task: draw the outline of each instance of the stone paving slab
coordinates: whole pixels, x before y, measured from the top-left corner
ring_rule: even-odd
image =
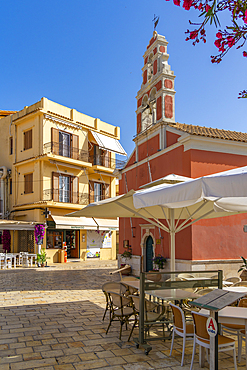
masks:
[[[121,370],[142,370],[161,369],[174,370],[181,369],[182,339],[176,339],[172,356],[169,358],[170,341],[162,341],[152,342],[152,350],[147,357],[142,348],[137,349],[133,341],[127,342],[129,331],[124,328],[121,342],[119,338],[119,324],[114,322],[106,336],[109,317],[102,321],[105,304],[105,298],[101,288],[103,283],[109,281],[118,281],[120,276],[108,274],[117,268],[117,261],[107,261],[91,260],[84,262],[70,262],[66,264],[54,264],[46,268],[24,268],[8,270],[0,270],[0,370],[29,370],[33,369],[58,370],[102,369]],[[219,354],[219,369],[234,369],[231,352]],[[186,346],[185,365],[184,370],[189,369],[192,351],[192,342],[188,342]],[[238,364],[238,369],[245,369],[244,347],[241,364]],[[198,349],[193,369],[199,369]],[[138,336],[138,329],[134,329],[134,335]]]

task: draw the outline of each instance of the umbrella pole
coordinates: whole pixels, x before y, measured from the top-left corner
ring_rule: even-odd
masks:
[[[174,209],[170,209],[169,211],[170,215],[170,269],[171,271],[175,271],[175,222],[174,213]]]

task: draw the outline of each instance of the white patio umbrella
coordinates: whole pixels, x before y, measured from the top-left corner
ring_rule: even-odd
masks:
[[[69,214],[72,216],[79,216],[104,218],[127,217],[136,217],[141,218],[162,229],[170,234],[170,248],[171,270],[175,271],[175,234],[196,222],[202,219],[221,217],[227,216],[239,213],[247,212],[247,166],[244,167],[207,176],[196,179],[187,180],[186,182],[175,184],[163,184],[138,191],[131,190],[126,194],[91,204],[79,211]]]

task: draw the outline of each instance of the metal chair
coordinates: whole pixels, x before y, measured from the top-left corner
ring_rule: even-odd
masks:
[[[221,327],[222,327],[223,332],[225,332],[232,335],[237,335],[238,343],[238,362],[241,362],[242,346],[242,339],[245,335],[245,325],[230,324],[226,323],[222,323]],[[241,298],[238,304],[239,307],[247,307],[247,298]]]
[[[192,315],[194,323],[195,332],[194,337],[193,351],[190,370],[192,370],[194,358],[196,350],[196,344],[198,344],[202,347],[209,349],[210,349],[210,338],[208,333],[206,329],[206,324],[208,317],[200,313],[192,311]],[[233,354],[234,364],[235,370],[237,370],[236,355],[235,344],[235,340],[232,339],[228,337],[222,335],[218,335],[218,351],[221,352],[231,350],[233,350]]]
[[[174,321],[173,327],[172,340],[170,352],[169,356],[173,355],[172,354],[173,347],[175,334],[183,338],[183,344],[182,355],[181,366],[183,366],[184,362],[185,347],[186,339],[191,340],[193,340],[194,336],[194,329],[193,322],[191,321],[185,321],[185,316],[183,311],[180,307],[170,303],[171,309],[172,307],[173,319],[173,323]]]
[[[178,274],[178,278],[181,278],[186,280],[189,279],[193,279],[196,277],[194,275],[187,273],[180,273],[182,274]]]
[[[127,325],[131,316],[135,314],[135,313],[132,306],[130,306],[131,302],[131,298],[129,297],[124,296],[124,295],[112,292],[108,292],[108,294],[110,302],[110,308],[111,312],[110,316],[110,320],[106,333],[107,334],[111,325],[112,321],[119,321],[120,323],[120,332],[119,339],[121,340],[122,331],[122,327],[125,323],[126,324],[126,328],[127,330]]]
[[[232,282],[234,284],[241,281],[241,278],[239,277],[229,277],[224,280],[227,282]]]
[[[120,282],[107,282],[102,286],[102,290],[105,296],[106,300],[106,306],[102,320],[104,321],[106,314],[107,310],[110,309],[110,303],[109,299],[108,292],[112,291],[121,294],[125,294],[127,290],[127,287]]]
[[[121,280],[123,283],[123,285],[125,281],[137,281],[140,279],[135,278],[137,277],[131,276],[121,276]],[[138,289],[128,286],[127,285],[127,289],[130,295],[135,294],[138,292]]]
[[[232,287],[236,287],[240,286],[247,287],[247,281],[240,281],[238,282],[233,284]]]
[[[165,305],[160,305],[145,298],[144,303],[144,320],[147,328],[145,332],[149,331],[154,322],[159,321],[164,317],[165,312],[166,308]],[[140,296],[133,295],[129,297],[132,299],[132,304],[134,309],[135,317],[134,323],[131,330],[128,340],[129,341],[132,335],[133,331],[139,320],[140,304]],[[163,335],[164,333],[164,323],[162,323],[163,329]],[[155,312],[155,310],[160,310],[160,312]]]

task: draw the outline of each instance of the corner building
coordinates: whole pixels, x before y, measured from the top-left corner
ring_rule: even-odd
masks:
[[[132,189],[137,190],[149,183],[171,174],[194,178],[227,170],[247,165],[247,134],[232,131],[179,123],[175,121],[175,76],[168,63],[169,55],[167,49],[168,42],[165,37],[154,32],[144,54],[144,65],[142,69],[142,85],[137,94],[136,126],[135,147],[125,167],[120,171],[121,177],[118,193],[123,194]],[[246,255],[246,247],[247,237],[242,228],[247,222],[247,214],[209,220],[202,220],[176,234],[176,270],[185,270],[214,269],[222,268],[225,273],[229,272],[236,273],[238,268],[240,256]],[[133,255],[131,262],[134,273],[138,274],[140,270],[147,271],[153,268],[152,258],[159,254],[169,259],[170,254],[169,238],[168,234],[143,220],[134,218],[120,218],[120,224],[119,253],[124,251],[123,245],[127,243],[131,246]]]
[[[122,166],[123,162],[116,157],[117,154],[127,155],[119,142],[120,136],[120,128],[56,103],[43,97],[40,101],[17,112],[0,112],[0,125],[1,129],[0,144],[1,209],[1,218],[7,220],[26,221],[30,223],[30,229],[23,230],[16,223],[16,230],[11,232],[11,252],[25,251],[37,253],[37,246],[35,242],[32,222],[42,223],[47,226],[43,245],[47,250],[47,254],[51,262],[58,262],[60,250],[65,242],[68,249],[68,257],[85,259],[89,248],[100,250],[100,259],[116,259],[116,232],[118,228],[118,220],[99,220],[64,217],[65,215],[73,212],[92,202],[111,197],[116,195],[116,179],[113,173],[115,169]],[[104,238],[103,249],[98,247]]]

